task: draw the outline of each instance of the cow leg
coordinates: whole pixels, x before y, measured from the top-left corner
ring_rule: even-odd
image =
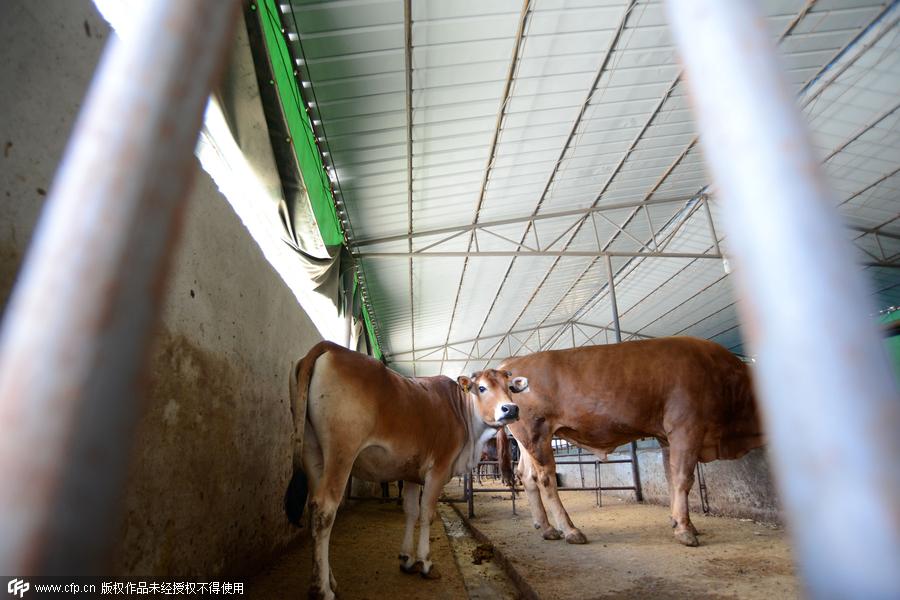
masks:
[[[530,510],[532,514],[534,528],[542,531],[542,536],[548,540],[561,538],[561,533],[550,525],[541,497],[537,481],[537,476],[531,456],[522,448],[517,470],[517,475],[522,482],[527,496]]]
[[[401,562],[400,569],[407,573],[415,573],[413,556],[414,532],[416,522],[419,516],[419,503],[420,493],[422,486],[419,484],[411,482],[406,482],[402,490],[403,507],[405,515],[405,530],[399,558]]]
[[[668,489],[668,496],[670,504],[670,525],[673,529],[676,527],[677,523],[674,517],[674,494],[672,482],[672,477],[670,463],[670,452],[668,444],[660,441],[663,467]]]
[[[312,581],[308,597],[318,599],[331,600],[335,598],[336,587],[330,566],[329,557],[330,537],[336,513],[349,477],[355,455],[345,458],[326,456],[321,479],[309,503],[313,544],[313,558]]]
[[[446,478],[444,473],[439,474],[432,471],[426,478],[421,499],[420,510],[419,537],[414,567],[418,567],[421,577],[429,579],[439,579],[441,576],[437,569],[430,560],[430,529],[434,516],[437,501]]]
[[[675,521],[674,538],[685,546],[698,546],[697,532],[690,520],[689,511],[688,496],[694,482],[694,471],[698,457],[697,449],[688,444],[673,442],[670,452],[670,470],[673,490],[672,505],[672,515]]]
[[[586,544],[587,540],[583,533],[575,527],[562,504],[558,494],[556,479],[555,462],[549,437],[537,450],[534,454],[532,460],[535,466],[537,473],[538,484],[547,507],[557,526],[561,530],[567,542],[573,544]]]

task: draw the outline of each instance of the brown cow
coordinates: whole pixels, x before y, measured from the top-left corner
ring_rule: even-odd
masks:
[[[402,570],[429,578],[439,577],[429,558],[429,533],[436,503],[444,485],[456,473],[469,472],[478,460],[483,443],[504,425],[517,419],[518,407],[509,399],[509,391],[522,392],[529,383],[523,378],[511,378],[511,373],[489,370],[453,380],[444,376],[410,379],[393,372],[374,359],[325,341],[315,346],[296,366],[291,378],[291,396],[295,430],[294,472],[285,497],[285,509],[291,522],[299,524],[309,482],[311,529],[314,543],[311,597],[334,598],[336,586],[328,560],[329,540],[335,514],[350,475],[370,482],[404,480],[403,497],[406,527],[400,554]],[[417,552],[413,560],[413,537],[417,517],[420,527]]]
[[[573,525],[558,496],[551,439],[555,435],[595,452],[602,458],[619,446],[642,437],[655,437],[663,446],[675,539],[688,546],[698,546],[696,531],[688,515],[688,498],[696,462],[737,458],[763,443],[748,368],[735,356],[714,342],[688,337],[672,337],[537,353],[507,360],[501,368],[513,370],[533,381],[528,391],[517,398],[521,418],[508,426],[520,445],[521,453],[518,472],[526,491],[536,528],[541,529],[544,539],[559,539],[563,533],[568,543],[586,543],[586,537]],[[512,476],[505,431],[498,434],[501,465],[507,480]],[[548,520],[541,493],[556,524],[555,529]]]

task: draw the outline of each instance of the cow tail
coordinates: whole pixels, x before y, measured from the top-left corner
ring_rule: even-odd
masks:
[[[297,362],[291,372],[289,385],[292,419],[294,434],[292,438],[292,475],[284,496],[284,509],[288,519],[294,525],[299,527],[308,495],[308,480],[303,468],[302,460],[303,448],[302,438],[306,421],[307,402],[310,382],[314,365],[319,356],[328,350],[326,345],[320,343],[302,359]]]
[[[505,427],[501,427],[498,431],[496,436],[497,442],[498,459],[503,483],[508,486],[513,487],[515,481],[512,466],[510,443],[508,437]]]

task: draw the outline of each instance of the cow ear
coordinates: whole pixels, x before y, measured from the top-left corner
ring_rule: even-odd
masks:
[[[528,388],[528,378],[519,376],[513,379],[510,384],[510,390],[514,393],[518,393],[526,391]]]
[[[465,376],[460,376],[456,379],[461,388],[462,387],[465,392],[467,392],[470,390],[472,383],[471,379]]]

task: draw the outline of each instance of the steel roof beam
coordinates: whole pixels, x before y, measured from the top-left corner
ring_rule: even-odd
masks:
[[[405,240],[447,234],[468,232],[477,229],[483,229],[521,223],[532,223],[536,221],[560,218],[572,216],[579,217],[584,217],[593,213],[599,213],[631,208],[673,203],[684,203],[690,201],[695,196],[663,199],[647,199],[636,201],[614,203],[585,208],[534,214],[527,216],[513,217],[457,226],[451,226],[422,231],[416,231],[410,234],[401,234],[358,240],[353,242],[353,246],[360,247]]]
[[[473,250],[475,251],[441,251],[419,252],[374,252],[353,254],[357,258],[365,259],[408,258],[476,258],[509,257],[589,257],[594,258],[607,257],[645,258],[647,257],[660,258],[722,259],[723,255],[716,253],[660,252],[633,252],[590,250],[562,250],[518,251],[514,250],[486,251]]]
[[[453,350],[469,357],[473,360],[487,360],[479,357],[485,354],[475,351],[475,345],[488,340],[494,340],[488,348],[492,349],[498,345],[502,345],[508,337],[520,336],[524,334],[532,334],[538,330],[553,329],[563,326],[567,327],[574,324],[581,328],[585,327],[597,329],[597,333],[590,335],[582,330],[587,338],[591,339],[601,332],[614,330],[611,327],[578,321],[574,322],[563,321],[561,322],[532,327],[524,328],[512,331],[508,336],[504,334],[488,335],[462,340],[458,340],[445,345],[436,345],[427,347],[417,348],[415,353],[411,350],[397,352],[385,357],[390,362],[399,362],[417,360],[423,360],[441,350]],[[630,337],[651,338],[651,336],[630,331],[622,331],[623,336]],[[457,347],[472,344],[472,351],[466,352]],[[445,355],[444,360],[452,361],[458,359]],[[399,357],[407,357],[411,355],[412,357],[404,359]],[[414,359],[417,353],[420,358]],[[464,357],[458,360],[467,360]]]

